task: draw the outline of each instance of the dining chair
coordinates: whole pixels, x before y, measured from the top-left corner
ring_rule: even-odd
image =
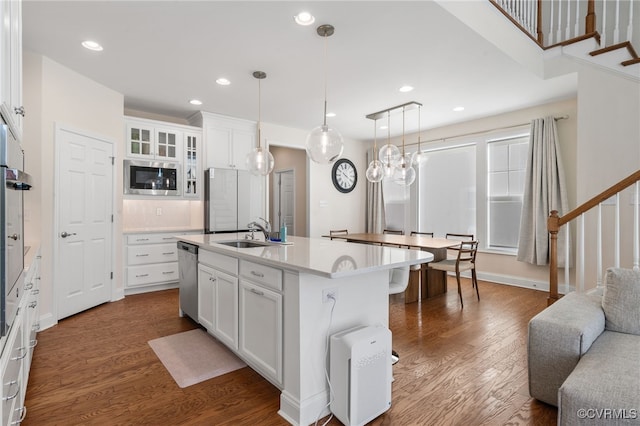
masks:
[[[434,237],[434,233],[432,232],[426,232],[412,231],[410,235],[412,236],[417,235],[423,235],[428,236],[433,238]]]
[[[330,230],[330,239],[332,240],[336,238],[343,239],[345,238],[343,237],[348,235],[348,230],[346,229],[341,229],[339,230]]]
[[[473,241],[474,239],[474,235],[472,234],[468,234],[450,233],[446,233],[445,238],[447,239],[451,239],[463,241]]]
[[[454,259],[446,259],[436,262],[429,263],[428,268],[449,272],[455,272],[461,305],[463,308],[463,302],[461,289],[460,272],[471,270],[472,287],[475,287],[478,300],[480,300],[476,272],[476,257],[478,242],[476,241],[461,241],[460,245],[457,248],[457,257]]]
[[[383,234],[401,235],[404,235],[404,231],[400,230],[383,229]]]
[[[407,289],[409,282],[409,266],[403,267],[393,268],[389,270],[389,295],[403,293]],[[392,364],[396,364],[399,360],[399,356],[397,352],[392,349]]]

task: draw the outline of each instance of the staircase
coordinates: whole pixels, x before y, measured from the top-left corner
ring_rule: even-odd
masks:
[[[488,1],[545,51],[543,55],[547,58],[563,56],[626,75],[640,82],[640,60],[634,46],[640,44],[640,34],[634,34],[634,17],[637,26],[640,4],[634,5],[635,1],[609,0],[596,3],[595,0],[490,0]]]

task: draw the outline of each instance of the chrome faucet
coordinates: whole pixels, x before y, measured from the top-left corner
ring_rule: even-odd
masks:
[[[264,226],[254,221],[249,223],[247,226],[252,232],[253,234],[253,230],[257,228],[258,229],[264,234],[265,240],[265,241],[269,241],[270,237],[271,227],[271,223],[262,217],[258,218],[265,222]]]

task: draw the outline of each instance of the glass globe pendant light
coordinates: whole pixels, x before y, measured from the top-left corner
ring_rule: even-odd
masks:
[[[421,148],[421,127],[420,123],[421,113],[421,107],[419,104],[418,109],[418,144],[417,151],[414,156],[413,159],[413,165],[417,166],[419,167],[421,163],[425,162],[427,158],[425,154],[422,153]]]
[[[377,183],[381,181],[384,177],[384,172],[383,165],[377,158],[377,137],[376,133],[377,127],[377,120],[374,120],[374,138],[373,159],[370,163],[366,171],[366,179],[373,183]]]
[[[413,154],[405,152],[405,130],[404,121],[405,109],[404,106],[402,110],[403,116],[402,143],[402,150],[400,158],[395,168],[393,176],[394,182],[400,185],[409,186],[415,181],[416,175],[415,169],[412,167],[413,159]]]
[[[261,86],[260,84],[262,79],[266,78],[266,73],[260,71],[256,71],[252,74],[258,81],[258,117],[257,136],[258,146],[246,155],[246,165],[248,169],[253,175],[260,176],[260,175],[265,176],[272,172],[274,167],[274,158],[267,147],[261,147]]]
[[[342,137],[338,131],[332,128],[327,125],[327,38],[334,34],[334,26],[328,25],[322,25],[317,28],[317,34],[325,38],[324,59],[324,67],[325,65],[324,76],[325,80],[324,85],[324,109],[323,124],[315,128],[307,135],[306,142],[306,151],[311,160],[317,163],[324,164],[332,163],[340,157],[344,146]]]
[[[388,121],[387,128],[388,132],[387,139],[387,144],[380,148],[379,157],[383,165],[384,173],[385,177],[390,177],[394,174],[394,169],[400,157],[400,152],[397,146],[390,143],[390,111],[387,111],[387,115]]]

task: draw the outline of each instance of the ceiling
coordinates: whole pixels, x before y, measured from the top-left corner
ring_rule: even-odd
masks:
[[[348,139],[369,140],[373,138],[373,123],[365,115],[410,101],[422,102],[421,129],[427,129],[575,96],[576,80],[570,76],[544,80],[529,72],[432,1],[282,1],[72,1],[68,2],[23,0],[23,43],[25,50],[42,54],[124,95],[125,108],[185,119],[196,111],[201,110],[254,120],[258,119],[258,84],[251,74],[256,70],[267,72],[267,78],[261,82],[262,122],[309,130],[321,124],[323,112],[324,72],[326,63],[328,92],[328,111],[337,115],[327,121]],[[316,17],[316,24],[306,27],[295,24],[293,16],[304,9]],[[405,133],[417,130],[417,111],[406,111]],[[315,32],[320,23],[335,26],[335,34],[325,40]],[[103,44],[103,52],[89,51],[80,45],[87,38]],[[401,114],[391,116],[391,135],[402,133]],[[228,86],[216,85],[215,79],[226,76],[232,83]],[[398,89],[404,85],[414,86],[413,92],[401,93]],[[188,101],[194,98],[201,100],[204,105],[192,106]],[[455,106],[465,106],[464,112],[453,112]],[[326,40],[327,62],[323,58]],[[386,129],[377,133],[386,137]]]

